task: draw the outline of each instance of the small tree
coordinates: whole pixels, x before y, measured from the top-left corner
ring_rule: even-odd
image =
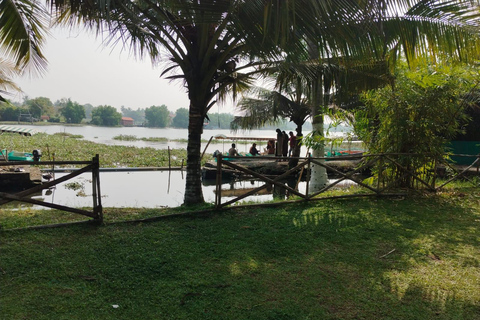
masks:
[[[36,97],[38,98],[31,99],[27,99],[24,103],[28,106],[29,110],[33,117],[38,118],[39,118],[43,115],[47,115],[52,116],[54,115],[54,111],[53,104],[49,98],[45,97]]]
[[[148,108],[145,109],[145,118],[147,127],[158,127],[163,128],[167,126],[169,122],[169,112],[167,106],[163,105],[161,106],[152,106]]]
[[[22,112],[22,109],[13,105],[9,103],[0,103],[0,120],[3,121],[17,121],[19,117],[19,116]]]
[[[85,114],[85,118],[91,120],[92,116],[92,112],[93,106],[90,104],[88,103],[84,105]]]
[[[418,154],[418,156],[401,156],[398,160],[399,164],[410,171],[419,174],[425,174],[428,180],[429,169],[433,164],[432,160],[442,158],[445,152],[446,143],[461,131],[461,125],[465,123],[466,119],[464,108],[467,104],[464,98],[471,88],[471,82],[472,76],[466,68],[437,67],[419,68],[410,71],[404,68],[397,72],[395,86],[389,86],[363,94],[364,106],[356,113],[355,132],[364,142],[371,153],[401,153]],[[392,181],[398,181],[402,187],[413,187],[414,180],[409,176],[400,177],[403,171],[394,164],[377,168],[377,173],[381,172],[383,177]]]
[[[65,104],[60,110],[61,115],[65,118],[66,123],[80,123],[85,117],[85,111],[82,105],[78,104],[77,102],[73,102],[69,99],[68,99]]]
[[[173,127],[180,128],[188,128],[188,124],[189,116],[188,109],[184,108],[180,108],[176,110],[175,117],[173,118],[172,123]]]
[[[231,126],[232,121],[234,120],[234,116],[232,114],[226,113],[214,113],[208,115],[209,123],[205,125],[205,129],[229,129]]]
[[[92,109],[92,119],[91,123],[96,125],[103,126],[115,126],[119,125],[122,117],[120,113],[114,107],[105,105],[106,106],[99,106]]]

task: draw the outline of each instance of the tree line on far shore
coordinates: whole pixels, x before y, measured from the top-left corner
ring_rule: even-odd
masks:
[[[175,111],[170,111],[166,105],[157,106],[153,106],[146,108],[134,109],[122,106],[120,113],[116,108],[106,105],[102,105],[95,107],[88,103],[83,105],[69,99],[63,99],[52,102],[48,97],[37,97],[32,99],[27,98],[22,102],[13,102],[9,101],[4,103],[0,102],[0,121],[7,121],[30,122],[42,121],[54,123],[65,123],[78,124],[82,123],[103,126],[117,126],[122,125],[122,117],[127,117],[132,118],[135,126],[141,126],[161,128],[169,127],[178,128],[188,128],[188,122],[189,116],[187,108],[180,108]],[[208,115],[208,119],[205,120],[204,129],[231,129],[231,124],[234,119],[234,115],[229,113],[213,113]],[[279,119],[276,123],[264,126],[264,129],[274,129],[278,126],[285,130],[294,130],[295,125],[284,119]],[[307,127],[311,127],[308,122]]]
[[[102,126],[115,126],[122,125],[122,117],[127,117],[133,119],[134,125],[140,126],[164,128],[165,127],[188,128],[188,109],[184,108],[179,108],[174,112],[169,110],[166,105],[156,106],[152,106],[147,108],[133,109],[122,106],[120,112],[114,107],[107,105],[102,105],[95,107],[88,103],[83,105],[69,99],[64,99],[58,100],[53,103],[48,97],[37,97],[32,99],[26,98],[22,103],[16,102],[12,102],[0,103],[0,121],[8,121],[31,122],[42,121],[56,123],[69,123],[76,124],[85,123]],[[205,128],[218,129],[229,129],[234,116],[228,113],[216,113],[209,115],[210,121],[205,121]]]

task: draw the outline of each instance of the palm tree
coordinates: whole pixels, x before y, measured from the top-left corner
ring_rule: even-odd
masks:
[[[355,58],[362,60],[364,64],[370,61],[373,67],[380,66],[384,73],[385,84],[394,81],[389,70],[394,68],[397,59],[401,56],[405,57],[410,65],[415,64],[418,59],[427,56],[432,60],[439,59],[457,59],[467,61],[477,59],[480,52],[477,15],[478,1],[420,1],[414,2],[392,1],[378,1],[366,2],[364,13],[368,13],[367,23],[360,24],[369,28],[359,37],[364,37],[364,41],[360,45],[370,48],[365,51],[352,48],[348,56],[343,56],[341,52],[329,51],[325,52],[319,44],[311,39],[307,41],[308,53],[308,59],[311,63],[336,58],[335,60]],[[352,83],[349,75],[339,82],[331,74],[322,72],[319,68],[311,79],[310,87],[312,110],[312,122],[313,132],[317,134],[314,140],[323,140],[323,112],[328,106],[332,88],[340,89],[347,83]],[[327,178],[325,167],[314,164],[312,168],[311,181],[310,185],[312,192],[319,190],[326,184]],[[324,157],[324,146],[321,142],[318,148],[313,150],[313,157]],[[384,61],[389,68],[384,69]],[[364,53],[371,55],[367,58]],[[346,68],[347,72],[352,68]]]
[[[252,87],[248,92],[255,97],[246,97],[241,99],[237,106],[244,116],[236,116],[231,123],[231,130],[246,129],[251,129],[260,128],[269,124],[276,124],[278,120],[287,119],[296,124],[298,131],[302,131],[302,127],[306,120],[310,119],[311,113],[311,107],[308,103],[308,99],[300,93],[301,87],[298,91],[294,87],[286,89],[282,92],[258,87]]]
[[[12,91],[18,91],[20,90],[16,85],[11,79],[17,74],[17,70],[14,64],[7,60],[0,60],[0,102],[8,102],[2,95],[7,94]]]
[[[187,172],[184,204],[202,203],[200,155],[200,143],[203,121],[216,99],[223,99],[227,92],[234,92],[250,82],[252,73],[245,72],[262,61],[268,61],[279,54],[289,53],[291,57],[297,56],[304,61],[306,49],[315,47],[306,57],[315,60],[340,56],[345,57],[373,51],[382,60],[391,50],[395,39],[399,48],[401,43],[410,58],[415,56],[417,44],[429,44],[428,49],[433,49],[437,43],[449,49],[467,47],[465,40],[471,34],[454,32],[462,25],[452,25],[445,19],[436,19],[433,15],[427,19],[419,18],[422,8],[433,8],[432,1],[420,1],[413,14],[406,19],[390,16],[385,0],[367,1],[343,0],[339,1],[305,0],[284,1],[276,0],[142,0],[135,1],[119,0],[86,1],[76,0],[53,0],[62,20],[74,22],[81,20],[100,31],[107,27],[112,42],[129,43],[133,51],[142,56],[149,56],[155,64],[162,57],[168,56],[171,64],[162,74],[173,73],[169,78],[183,80],[190,100],[187,157]],[[317,77],[312,86],[313,115],[322,104],[322,77]],[[407,0],[391,1],[401,8],[412,2]],[[452,38],[451,34],[463,36],[460,38]],[[430,34],[434,37],[421,37]]]
[[[257,65],[260,58],[277,53],[280,48],[291,47],[293,51],[303,49],[296,34],[311,35],[314,30],[313,26],[320,23],[315,19],[322,17],[321,24],[342,34],[342,30],[347,28],[338,23],[338,17],[332,19],[328,16],[333,6],[341,5],[333,3],[326,7],[323,1],[299,0],[294,1],[234,0],[159,1],[148,0],[134,1],[114,0],[107,2],[85,2],[70,0],[67,7],[63,7],[64,1],[56,1],[57,8],[62,14],[62,21],[76,21],[79,16],[93,26],[99,28],[107,27],[110,32],[111,41],[121,40],[130,43],[132,49],[140,55],[147,55],[155,62],[167,53],[171,64],[162,74],[170,74],[169,79],[179,79],[183,81],[190,99],[187,156],[187,171],[184,204],[203,203],[201,184],[200,143],[204,119],[216,100],[224,98],[227,92],[235,92],[251,81],[251,74],[245,71]],[[344,1],[345,7],[341,8],[344,13],[349,7],[353,11],[354,1]],[[334,46],[326,40],[325,45]],[[102,4],[108,4],[108,11]],[[346,33],[344,39],[349,37]]]
[[[12,90],[20,90],[11,80],[13,76],[21,74],[27,70],[33,73],[45,71],[46,65],[46,60],[41,51],[50,17],[46,9],[36,1],[26,0],[0,0],[0,49],[4,57],[0,61],[0,93],[6,93]]]

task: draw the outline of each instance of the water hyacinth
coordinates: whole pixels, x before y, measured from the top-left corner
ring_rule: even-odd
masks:
[[[97,143],[81,139],[74,138],[68,135],[59,134],[49,135],[44,133],[40,133],[32,136],[24,136],[16,134],[4,134],[0,135],[0,144],[3,149],[30,152],[35,149],[40,149],[43,155],[41,160],[46,161],[56,160],[57,161],[82,161],[89,160],[97,154],[99,154],[101,167],[167,167],[169,164],[168,157],[169,159],[168,150],[148,147],[141,148],[129,146],[114,146]],[[170,166],[177,166],[186,165],[186,149],[170,149]],[[205,156],[204,161],[210,158]]]

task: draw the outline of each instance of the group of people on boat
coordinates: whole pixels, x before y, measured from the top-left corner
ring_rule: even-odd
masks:
[[[302,133],[297,131],[297,136],[291,130],[288,135],[285,131],[283,131],[278,128],[276,131],[277,134],[276,141],[273,139],[268,140],[267,146],[264,150],[264,154],[269,155],[273,155],[277,157],[287,157],[295,156],[294,150],[299,142],[303,137]],[[228,154],[229,157],[235,157],[240,155],[237,150],[235,143],[232,143],[232,147],[229,149]],[[261,155],[260,151],[257,148],[257,144],[253,143],[249,151],[251,156],[256,156]]]

